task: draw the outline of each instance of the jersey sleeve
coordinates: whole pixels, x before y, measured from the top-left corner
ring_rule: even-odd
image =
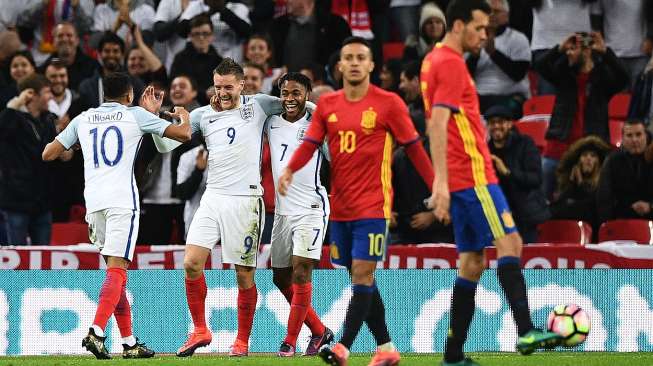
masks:
[[[201,131],[201,120],[203,115],[206,110],[207,107],[203,107],[201,108],[197,108],[190,113],[190,121],[192,133],[193,134],[197,132]],[[208,108],[212,108],[209,105]]]
[[[407,145],[415,142],[419,140],[419,136],[410,117],[406,104],[395,93],[388,101],[388,105],[389,117],[388,128],[394,137],[400,145]]]
[[[451,59],[435,67],[431,66],[433,71],[429,80],[426,82],[433,83],[432,95],[430,95],[432,107],[436,106],[448,108],[457,113],[462,102],[462,97],[464,90],[464,83],[468,82],[462,78],[468,74],[465,63],[461,60]]]
[[[84,118],[84,113],[82,115],[75,117],[68,125],[56,138],[65,148],[65,149],[69,149],[72,145],[76,143],[78,139],[77,128],[80,118]]]
[[[283,111],[280,99],[276,97],[260,93],[253,96],[253,99],[258,102],[261,107],[266,115],[269,116],[282,113]]]
[[[141,131],[159,136],[163,136],[165,130],[171,123],[167,121],[162,119],[150,112],[141,107],[130,107],[130,111],[134,116],[136,120]]]
[[[321,145],[324,141],[326,134],[326,118],[323,117],[321,111],[325,106],[319,102],[314,112],[311,116],[311,122],[308,129],[303,138],[317,145]]]

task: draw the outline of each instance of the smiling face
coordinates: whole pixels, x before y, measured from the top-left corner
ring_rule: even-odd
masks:
[[[264,76],[260,69],[256,67],[250,67],[246,66],[243,68],[244,74],[244,85],[243,94],[250,95],[256,94],[261,92],[263,85],[263,80]]]
[[[132,49],[129,53],[127,60],[127,66],[128,72],[132,75],[138,76],[143,75],[148,72],[148,69],[143,52],[139,49]]]
[[[218,96],[221,107],[224,110],[228,110],[236,108],[238,105],[238,101],[244,87],[244,80],[240,79],[234,74],[221,75],[216,73],[213,74],[214,83],[214,88],[217,96]]]
[[[512,128],[513,124],[511,120],[503,117],[492,117],[488,119],[488,127],[489,133],[493,141],[497,143],[501,143],[505,142]]]
[[[34,67],[27,58],[21,55],[17,55],[11,60],[10,67],[10,76],[14,81],[18,81],[23,78],[34,73],[35,71]]]
[[[262,66],[266,65],[271,56],[271,52],[266,41],[260,38],[253,38],[248,41],[246,49],[246,58],[251,62]]]
[[[123,54],[122,49],[120,44],[114,43],[105,43],[100,51],[100,56],[103,65],[106,70],[111,71],[117,71],[121,69],[121,65],[123,58]]]
[[[172,103],[176,106],[187,106],[195,99],[197,95],[197,91],[193,87],[191,81],[187,77],[183,76],[177,76],[172,82],[170,88],[170,99]]]
[[[343,79],[348,83],[352,85],[358,85],[369,79],[370,74],[374,68],[374,63],[372,60],[371,50],[363,44],[359,43],[352,43],[344,46],[341,50],[340,60],[337,66],[343,75]]]
[[[68,23],[61,23],[54,28],[53,35],[54,45],[60,57],[65,58],[75,55],[76,49],[80,42],[77,34],[75,29],[73,25]]]
[[[48,65],[45,71],[45,77],[49,80],[52,93],[55,97],[63,96],[68,85],[68,78],[67,69],[64,67],[60,67],[50,64],[52,65]]]
[[[293,80],[288,80],[282,84],[280,93],[282,105],[285,112],[285,118],[290,121],[296,121],[304,115],[306,102],[310,94],[302,84]]]

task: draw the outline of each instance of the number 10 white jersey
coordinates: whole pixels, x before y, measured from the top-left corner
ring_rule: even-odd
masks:
[[[107,102],[96,108],[92,108],[74,118],[71,122],[56,138],[67,150],[79,140],[83,154],[84,160],[85,190],[84,195],[88,213],[110,208],[125,208],[139,211],[139,198],[133,171],[135,160],[142,137],[146,132],[162,136],[170,123],[147,111],[141,107],[128,107],[118,103]]]

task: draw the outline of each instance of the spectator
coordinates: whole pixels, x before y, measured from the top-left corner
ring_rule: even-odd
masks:
[[[600,34],[595,32],[591,34],[571,34],[562,44],[551,49],[534,65],[540,74],[556,87],[556,99],[546,136],[547,144],[543,154],[543,189],[548,200],[551,198],[555,185],[555,171],[559,160],[571,144],[587,135],[595,135],[609,142],[608,104],[612,96],[627,86],[628,74],[611,50],[607,48]]]
[[[603,16],[600,21],[607,46],[611,48],[629,72],[631,84],[634,84],[638,76],[644,69],[653,48],[653,13],[652,4],[645,0],[598,0],[597,4]]]
[[[637,218],[644,219],[653,219],[651,204],[653,200],[653,163],[645,159],[645,151],[650,141],[645,129],[645,124],[640,120],[628,120],[622,128],[622,149],[609,155],[604,164],[600,175],[597,195],[599,219],[600,222],[615,219]]]
[[[186,10],[192,1],[203,1],[201,0],[161,0],[158,5],[156,12],[154,26],[153,26],[155,38],[158,41],[164,43],[163,62],[167,71],[170,72],[175,55],[184,49],[185,44],[185,40],[180,36],[178,32],[180,25],[182,13]]]
[[[540,187],[542,183],[541,158],[539,151],[530,137],[519,133],[513,126],[513,114],[510,109],[502,105],[497,105],[489,108],[485,114],[490,140],[488,145],[500,185],[512,210],[514,219],[524,243],[532,243],[537,242],[537,225],[547,220],[550,216],[546,201]]]
[[[289,0],[287,3],[288,13],[274,20],[271,29],[271,34],[275,50],[279,51],[275,55],[277,65],[285,65],[288,71],[298,71],[304,65],[315,63],[323,65],[334,52],[339,51],[343,40],[352,35],[349,27],[342,17],[328,13],[323,13],[322,7],[318,7],[315,0]]]
[[[306,76],[310,79],[312,88],[325,84],[325,72],[323,67],[318,64],[314,63],[310,65],[306,65],[300,69],[300,73]],[[310,95],[309,98],[310,100]]]
[[[176,55],[172,65],[170,76],[172,78],[182,74],[193,78],[199,91],[198,100],[202,105],[207,104],[208,100],[203,91],[213,85],[213,71],[221,61],[222,57],[217,52],[212,43],[214,35],[212,21],[205,15],[199,15],[191,20],[189,36],[190,40],[183,51]]]
[[[130,75],[134,77],[140,78],[144,85],[156,84],[159,88],[165,88],[168,83],[166,70],[164,66],[156,55],[143,39],[140,28],[136,26],[133,31],[133,35],[135,43],[135,47],[130,50],[127,56],[127,69]]]
[[[126,45],[131,46],[133,41],[131,29],[136,25],[145,33],[150,33],[154,26],[155,12],[154,8],[145,0],[107,0],[107,2],[96,6],[93,15],[94,21],[93,30],[100,33],[109,31],[118,35],[124,41]],[[154,37],[148,34],[143,36],[149,40]]]
[[[172,80],[170,87],[169,95],[172,106],[183,106],[188,111],[198,108],[200,105],[197,101],[197,96],[198,94],[197,87],[194,80],[188,76],[184,75],[180,75]]]
[[[265,75],[261,91],[266,94],[270,94],[276,86],[276,82],[281,75],[285,73],[284,68],[273,68],[271,64],[273,60],[273,51],[270,39],[266,36],[258,34],[254,34],[248,39],[245,54],[245,58],[248,62],[262,66],[265,71]]]
[[[14,31],[0,31],[0,89],[10,84],[11,77],[10,79],[9,69],[10,57],[22,48],[22,45],[17,33]]]
[[[54,36],[54,27],[63,21],[72,23],[76,29],[83,34],[88,34],[93,24],[93,12],[94,4],[93,0],[43,0],[29,2],[27,7],[20,13],[17,23],[19,30],[25,30],[25,33],[29,34],[29,38],[23,41],[30,40],[32,45],[31,50],[37,65],[42,65],[47,58],[56,50]]]
[[[415,60],[404,65],[400,75],[400,79],[399,88],[402,93],[403,98],[407,105],[413,123],[418,131],[425,131],[425,120],[424,105],[421,93],[419,76],[420,78],[420,63]]]
[[[4,175],[0,182],[0,214],[6,224],[0,227],[0,242],[18,245],[30,243],[34,245],[49,245],[51,228],[51,175],[49,165],[41,159],[41,154],[46,144],[56,136],[55,125],[56,116],[48,111],[48,103],[52,97],[49,84],[46,78],[38,74],[32,74],[18,81],[20,95],[9,102],[6,109],[0,113],[0,171]]]
[[[401,60],[397,59],[390,59],[383,63],[380,75],[380,87],[385,90],[394,92],[395,93],[399,93],[400,74],[401,74],[402,66]]]
[[[181,20],[178,30],[179,34],[185,37],[190,33],[190,20],[194,17],[203,13],[207,13],[211,20],[214,33],[213,41],[213,45],[219,54],[224,57],[230,57],[240,63],[243,59],[243,42],[252,34],[252,29],[249,17],[249,8],[245,5],[238,2],[227,0],[201,0],[191,2],[181,16]]]
[[[590,18],[590,13],[595,13],[597,10],[596,0],[530,0],[533,16],[531,47],[533,64],[539,63],[540,59],[546,55],[549,50],[556,47],[557,42],[570,34],[577,32],[584,32],[588,33],[592,30]],[[548,80],[538,79],[538,94],[555,94],[555,89]]]
[[[331,86],[327,84],[322,84],[324,85],[319,85],[314,88],[313,89],[310,95],[309,100],[314,103],[317,104],[318,101],[321,96],[321,95],[336,91]]]
[[[177,168],[177,180],[174,189],[180,199],[185,200],[183,218],[184,216],[185,228],[184,233],[187,233],[193,217],[199,206],[201,198],[206,188],[208,156],[206,146],[200,145],[182,154],[179,160],[179,164]]]
[[[84,53],[80,46],[80,41],[77,31],[72,23],[66,22],[62,22],[57,25],[53,31],[54,53],[46,60],[45,65],[49,64],[55,59],[60,60],[67,68],[69,84],[70,89],[78,91],[80,83],[85,79],[93,76],[101,67],[98,62]]]
[[[15,30],[18,17],[21,12],[24,11],[25,3],[21,1],[7,1],[2,3],[2,10],[0,13],[0,31]]]
[[[58,117],[56,123],[56,129],[57,133],[61,132],[75,116],[81,112],[77,108],[73,107],[71,111],[71,107],[73,103],[77,103],[79,96],[77,92],[73,91],[68,88],[68,76],[66,67],[61,62],[52,62],[46,66],[45,73],[45,77],[48,79],[53,97],[49,102],[48,107],[50,112],[55,114]]]
[[[263,83],[263,79],[265,74],[264,69],[260,65],[256,64],[248,63],[243,64],[244,76],[244,88],[242,94],[245,95],[253,95],[262,92]]]
[[[403,57],[405,61],[421,61],[424,57],[433,47],[437,43],[444,37],[446,29],[446,19],[444,13],[438,6],[432,3],[427,3],[422,6],[419,22],[419,37],[411,37],[407,39]]]
[[[512,118],[520,118],[522,113],[522,103],[530,97],[529,82],[526,75],[530,65],[531,54],[528,40],[524,34],[508,26],[509,16],[509,5],[507,0],[489,0],[492,10],[485,46],[478,55],[470,55],[467,59],[467,65],[474,79],[479,96],[480,110],[483,114],[489,107],[500,104],[507,106],[512,112]]]
[[[557,170],[558,187],[555,201],[550,206],[553,219],[576,220],[582,220],[592,225],[594,232],[598,233],[599,223],[596,209],[597,205],[596,197],[602,165],[611,148],[607,143],[595,136],[589,136],[581,139],[572,144],[562,157]]]
[[[30,51],[18,51],[9,57],[9,69],[10,79],[9,83],[0,89],[0,110],[3,110],[9,100],[18,95],[18,89],[17,85],[20,80],[35,73],[36,67]]]
[[[82,110],[97,107],[104,101],[104,97],[100,92],[102,90],[102,78],[106,75],[113,72],[121,71],[124,58],[125,45],[122,39],[112,32],[105,32],[100,40],[98,47],[99,56],[102,62],[102,68],[92,76],[82,81],[79,88],[81,107]],[[138,100],[144,88],[142,81],[140,79],[132,77],[132,83],[134,90],[134,101]]]

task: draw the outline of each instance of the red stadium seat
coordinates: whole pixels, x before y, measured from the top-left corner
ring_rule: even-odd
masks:
[[[548,122],[543,120],[525,121],[522,120],[515,123],[515,126],[520,133],[526,135],[530,136],[534,141],[541,153],[546,146],[546,141],[545,137],[548,126]]]
[[[523,116],[522,120],[543,119],[548,121],[552,113],[555,101],[555,95],[543,95],[541,96],[534,96],[524,102],[523,107]]]
[[[585,245],[591,240],[592,234],[592,227],[587,223],[582,221],[568,220],[550,220],[538,225],[537,229],[538,233],[538,242],[543,243],[550,243],[573,244]]]
[[[383,44],[383,58],[384,62],[390,59],[396,58],[401,59],[403,58],[403,54],[405,46],[403,42],[387,42]]]
[[[88,226],[82,223],[69,222],[65,223],[52,223],[52,231],[50,245],[72,245],[82,243],[89,243],[90,241],[88,235]]]
[[[620,147],[622,139],[622,129],[625,121],[620,120],[612,119],[609,121],[609,125],[610,143],[616,147]]]
[[[613,119],[617,119],[624,120],[627,118],[628,110],[631,98],[631,94],[627,93],[621,93],[613,96],[609,103],[608,110],[609,114],[609,118]]]
[[[620,219],[604,222],[599,229],[599,242],[621,240],[636,241],[638,244],[653,245],[653,221],[636,219]]]

